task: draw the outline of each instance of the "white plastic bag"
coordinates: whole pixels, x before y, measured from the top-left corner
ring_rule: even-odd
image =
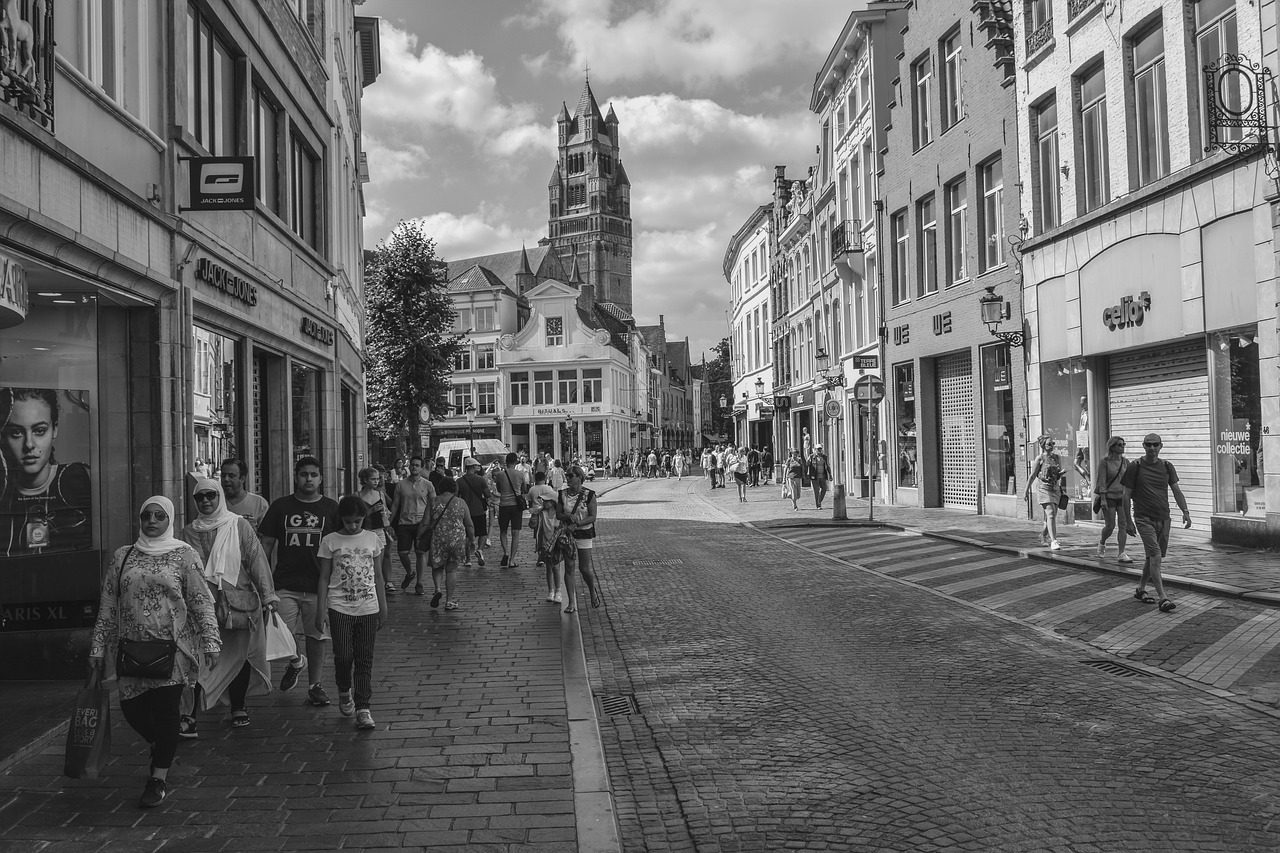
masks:
[[[296,654],[296,642],[288,627],[276,612],[272,612],[270,620],[266,624],[266,657],[270,661],[286,658],[293,658]]]

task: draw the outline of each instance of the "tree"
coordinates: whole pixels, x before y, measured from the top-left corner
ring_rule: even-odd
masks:
[[[711,400],[712,416],[711,420],[712,432],[731,437],[734,433],[732,413],[733,397],[733,385],[731,367],[731,352],[730,339],[726,336],[713,349],[715,356],[712,360],[707,362],[706,375],[707,390]],[[723,407],[719,404],[722,395],[728,404]]]
[[[447,412],[453,361],[464,337],[453,333],[455,314],[448,293],[444,262],[437,258],[434,241],[426,235],[420,223],[401,222],[386,240],[377,245],[366,272],[366,392],[369,431],[387,440],[398,438],[404,429],[418,424],[418,408],[425,403],[433,413]]]

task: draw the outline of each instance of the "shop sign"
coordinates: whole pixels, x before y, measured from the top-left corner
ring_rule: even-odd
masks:
[[[0,328],[7,328],[24,322],[29,309],[29,300],[26,273],[24,268],[14,260],[0,253]]]
[[[1146,313],[1151,307],[1151,299],[1149,291],[1142,291],[1137,297],[1127,296],[1122,298],[1119,305],[1109,307],[1103,310],[1102,316],[1103,324],[1112,331],[1125,328],[1137,327],[1143,325]]]
[[[330,328],[320,324],[308,317],[304,316],[301,321],[301,330],[302,334],[315,340],[327,346],[332,346],[335,339],[334,331]]]
[[[230,270],[207,258],[201,258],[197,263],[195,275],[196,279],[207,284],[250,306],[256,306],[258,299],[257,286],[237,275]]]
[[[853,368],[859,370],[875,370],[879,369],[879,360],[878,355],[859,355],[853,357]]]
[[[910,328],[909,323],[893,327],[893,337],[895,345],[906,345],[910,343]]]
[[[189,161],[189,173],[190,205],[180,210],[208,211],[255,210],[254,200],[256,191],[254,157],[204,157],[182,158]]]
[[[992,378],[993,384],[993,390],[1008,390],[1011,386],[1011,379],[1010,368],[1008,364],[996,366],[993,371],[989,374]]]
[[[92,626],[96,619],[98,602],[92,600],[74,601],[36,602],[17,604],[6,604],[0,612],[0,631],[24,631],[58,629],[74,629]]]
[[[791,399],[790,395],[778,395],[773,397],[773,404],[776,409],[786,410],[791,408]]]
[[[597,414],[602,413],[603,409],[602,405],[592,405],[588,406],[579,406],[572,409],[563,407],[540,407],[533,410],[534,416],[544,417],[548,416],[555,417],[562,417],[566,415]]]
[[[771,418],[775,415],[775,408],[762,404],[758,404],[757,409],[758,416],[762,419]]]
[[[950,310],[949,311],[933,315],[932,319],[933,333],[937,336],[950,333],[952,329],[952,316]]]

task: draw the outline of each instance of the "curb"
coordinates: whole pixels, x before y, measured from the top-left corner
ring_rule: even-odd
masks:
[[[69,725],[69,720],[62,720],[44,733],[35,737],[28,743],[7,756],[0,758],[0,775],[5,775],[15,766],[28,758],[54,746],[58,740],[65,738]]]
[[[561,627],[562,664],[570,739],[578,853],[621,853],[622,848],[616,810],[596,715],[594,698],[590,686],[580,625],[577,615],[573,613],[572,618],[563,619]]]

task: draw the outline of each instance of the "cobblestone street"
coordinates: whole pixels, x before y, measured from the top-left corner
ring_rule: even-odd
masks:
[[[634,697],[637,714],[602,717],[601,726],[626,851],[847,850],[1275,850],[1280,729],[1264,701],[1274,697],[1274,615],[1264,606],[1175,590],[1180,609],[1167,615],[1132,600],[1132,582],[1082,569],[1059,567],[885,530],[774,527],[768,535],[731,524],[744,509],[758,525],[796,521],[773,487],[751,490],[751,503],[738,505],[733,490],[707,491],[703,480],[657,480],[631,484],[602,499],[603,531],[597,566],[605,588],[606,609],[582,615],[593,688],[600,697]],[[1136,662],[1132,671],[1105,672],[1083,661]]]

